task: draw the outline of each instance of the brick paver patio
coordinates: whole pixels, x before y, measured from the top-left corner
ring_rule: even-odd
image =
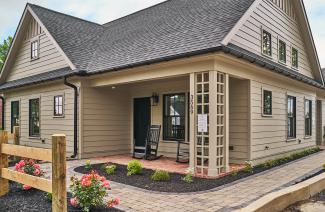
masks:
[[[111,195],[115,197],[121,197],[121,202],[120,209],[128,211],[215,211],[233,211],[242,208],[257,199],[266,194],[291,185],[307,175],[312,174],[320,170],[325,162],[325,151],[313,155],[267,171],[258,174],[235,182],[230,184],[207,191],[194,193],[181,194],[177,194],[154,192],[147,191],[137,188],[113,182],[111,182],[112,188]],[[74,168],[85,164],[86,160],[68,161],[68,181],[71,175],[80,175],[73,171]],[[104,160],[96,159],[91,163],[102,163]],[[45,163],[43,168],[48,168]]]

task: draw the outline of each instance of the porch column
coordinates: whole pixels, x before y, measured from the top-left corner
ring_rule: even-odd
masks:
[[[210,87],[209,92],[209,132],[209,163],[208,176],[216,176],[224,171],[228,171],[229,157],[229,143],[228,139],[229,131],[229,119],[228,112],[229,114],[228,105],[229,99],[228,95],[229,91],[228,85],[229,79],[229,75],[216,71],[210,71],[209,73],[210,77],[209,82]]]
[[[225,74],[214,70],[206,72],[196,73],[194,77],[194,89],[191,87],[191,93],[194,92],[194,111],[191,120],[191,124],[194,128],[191,133],[191,141],[196,146],[190,151],[194,152],[194,167],[197,174],[204,176],[215,176],[228,169],[228,134],[229,134],[227,125],[228,125],[228,97],[227,98],[228,90],[228,76]],[[191,78],[191,83],[193,83],[193,74]]]
[[[195,170],[195,132],[196,128],[195,119],[195,73],[191,73],[190,76],[190,82],[189,80],[190,85],[190,89],[189,104],[190,102],[189,111],[190,109],[189,114],[190,114],[189,119],[189,128],[190,132],[189,137],[189,171],[194,172]]]

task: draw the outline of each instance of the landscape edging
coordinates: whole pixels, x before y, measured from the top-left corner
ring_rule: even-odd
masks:
[[[252,203],[246,207],[237,211],[244,212],[249,212],[254,211],[258,212],[267,211],[281,211],[285,209],[289,206],[296,203],[301,201],[306,200],[324,190],[325,188],[325,172],[319,175],[300,183],[266,195]]]

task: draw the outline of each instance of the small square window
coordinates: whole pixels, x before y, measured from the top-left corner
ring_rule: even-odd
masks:
[[[267,90],[263,90],[263,115],[267,116],[271,116],[272,114],[272,91]]]
[[[63,108],[64,110],[63,106],[64,102],[63,104],[63,96],[61,95],[57,96],[55,96],[54,99],[54,116],[62,116],[64,115]]]
[[[271,33],[270,33],[265,30],[263,30],[262,33],[262,52],[263,54],[268,56],[272,56],[272,37]]]
[[[298,68],[298,50],[297,49],[292,47],[292,67],[297,68]]]
[[[39,56],[39,42],[40,41],[36,40],[32,42],[31,43],[31,59],[33,60],[38,58]]]
[[[279,61],[283,63],[286,63],[286,43],[284,41],[280,40],[279,41],[279,48],[278,46],[279,50],[278,48],[279,54],[278,52],[279,56]]]

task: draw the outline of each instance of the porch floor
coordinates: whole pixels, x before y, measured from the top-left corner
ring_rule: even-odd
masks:
[[[162,157],[157,160],[150,161],[142,159],[136,159],[138,160],[142,163],[143,167],[143,168],[156,170],[156,169],[168,171],[168,172],[173,173],[186,174],[188,169],[189,165],[188,163],[178,163],[175,158]],[[127,154],[122,154],[124,155],[119,155],[111,156],[96,158],[92,158],[89,160],[103,161],[101,162],[105,163],[109,162],[123,165],[127,165],[129,161],[134,160],[131,155]],[[230,164],[230,171],[227,173],[223,173],[218,177],[226,175],[232,172],[237,171],[244,168],[245,166],[246,165],[234,164]]]

